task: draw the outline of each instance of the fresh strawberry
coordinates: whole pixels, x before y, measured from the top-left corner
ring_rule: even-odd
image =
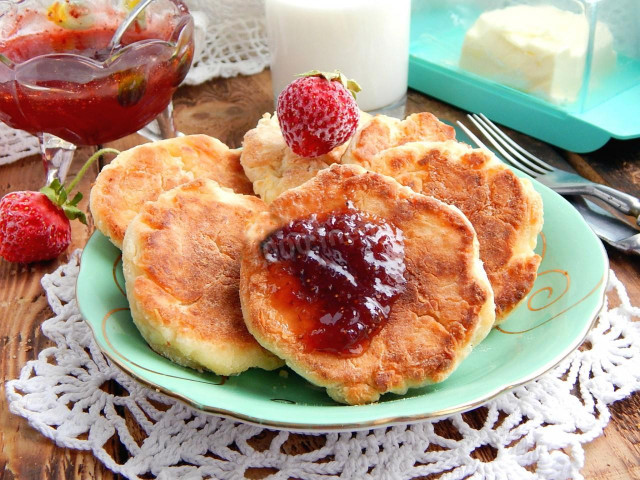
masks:
[[[0,201],[0,256],[11,262],[21,262],[28,263],[56,258],[68,247],[71,241],[70,220],[77,219],[86,224],[85,214],[77,206],[83,195],[79,192],[69,201],[67,192],[73,189],[92,162],[104,153],[120,153],[113,149],[102,149],[90,157],[67,189],[56,179],[38,192],[32,191],[21,191],[8,193]]]
[[[71,240],[71,231],[69,219],[65,215],[62,209],[53,203],[43,193],[31,191],[10,192],[0,200],[0,255],[10,262],[31,262],[55,258],[67,248]]]
[[[354,94],[361,90],[357,83],[346,79],[340,72],[326,73],[314,70],[303,74],[287,86],[279,95],[277,105],[277,116],[285,141],[295,154],[305,157],[321,156],[347,141],[355,132],[359,119],[359,111]]]

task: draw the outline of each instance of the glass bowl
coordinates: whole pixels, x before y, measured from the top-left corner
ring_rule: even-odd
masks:
[[[46,172],[51,176],[51,168],[62,181],[76,145],[96,145],[117,139],[135,132],[160,115],[167,124],[172,95],[189,70],[194,54],[193,20],[182,0],[155,0],[138,15],[115,48],[109,48],[110,40],[118,27],[137,4],[139,0],[0,0],[0,121],[39,136]]]
[[[106,48],[115,30],[128,13],[126,5],[135,6],[136,0],[122,2],[93,0],[21,1],[0,1],[0,114],[0,120],[15,128],[22,129],[34,134],[46,132],[78,145],[92,145],[114,140],[136,131],[151,121],[167,107],[175,90],[187,74],[193,57],[193,21],[184,4],[178,0],[157,0],[147,7],[124,35],[120,46],[111,51]]]

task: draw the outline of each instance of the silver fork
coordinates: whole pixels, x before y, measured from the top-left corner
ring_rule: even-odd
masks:
[[[632,216],[636,218],[636,222],[640,225],[640,199],[610,187],[592,182],[579,175],[554,168],[550,165],[523,148],[511,139],[483,114],[468,114],[470,120],[503,157],[511,165],[526,173],[558,193],[562,195],[584,195],[593,197],[601,200],[623,214]],[[487,148],[463,123],[457,122],[463,130],[479,147]]]

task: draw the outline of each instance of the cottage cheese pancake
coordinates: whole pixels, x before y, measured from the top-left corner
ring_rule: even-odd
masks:
[[[489,151],[484,149],[473,149],[467,145],[450,140],[442,142],[416,142],[384,150],[368,155],[367,167],[373,171],[394,177],[402,184],[410,187],[417,192],[432,196],[457,207],[466,215],[475,228],[480,245],[480,256],[494,291],[498,324],[516,306],[522,301],[533,286],[541,258],[533,252],[543,223],[542,199],[527,179],[520,179]]]
[[[252,188],[239,163],[239,151],[230,149],[217,139],[204,135],[192,135],[141,145],[123,152],[101,171],[91,192],[90,207],[97,228],[109,238],[117,247],[121,248],[126,228],[130,222],[141,209],[145,202],[155,200],[161,193],[179,185],[198,178],[208,178],[216,181],[221,185],[242,194],[252,194]]]
[[[241,266],[240,296],[245,321],[249,330],[263,346],[285,360],[290,367],[313,383],[325,387],[332,398],[342,403],[361,404],[375,401],[385,392],[406,393],[406,389],[444,380],[487,334],[495,319],[493,294],[479,258],[476,235],[470,223],[458,209],[404,187],[391,178],[351,165],[332,165],[299,187],[284,192],[269,205],[269,212],[261,213],[248,231]]]
[[[282,192],[300,185],[314,176],[319,171],[339,162],[347,147],[348,141],[324,155],[307,158],[295,154],[286,144],[279,126],[277,116],[266,113],[255,128],[246,133],[243,142],[243,148],[240,161],[248,178],[253,182],[253,189],[265,202],[270,203]],[[360,111],[360,125],[369,120],[372,116]]]
[[[402,120],[382,115],[377,115],[367,122],[353,136],[341,160],[345,164],[358,164],[366,168],[370,168],[370,162],[381,151],[410,142],[423,141],[443,141],[455,139],[455,132],[454,128],[439,121],[433,114],[426,112],[413,114]]]
[[[134,322],[145,339],[154,350],[179,364],[201,370],[207,369],[221,375],[234,375],[253,367],[273,369],[283,364],[280,360],[262,348],[247,331],[242,316],[238,291],[240,266],[239,257],[246,225],[256,214],[265,210],[265,204],[256,197],[236,194],[209,179],[201,179],[180,186],[160,195],[156,201],[146,203],[127,229],[123,246],[123,265],[127,294]]]

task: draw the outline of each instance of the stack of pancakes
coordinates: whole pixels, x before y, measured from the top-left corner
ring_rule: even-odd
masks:
[[[134,321],[150,347],[178,364],[227,376],[255,367],[272,370],[285,364],[313,383],[326,388],[329,395],[340,403],[357,404],[374,402],[385,392],[405,393],[408,389],[444,380],[493,327],[523,300],[533,285],[540,259],[533,251],[542,225],[542,201],[528,180],[518,178],[488,151],[456,142],[454,130],[429,113],[419,113],[402,121],[382,116],[364,117],[353,139],[319,158],[301,158],[286,146],[275,117],[266,114],[254,129],[246,133],[242,150],[231,150],[217,140],[200,134],[139,146],[121,154],[101,172],[91,193],[90,207],[97,226],[122,251],[127,293]],[[350,357],[306,349],[292,326],[299,314],[274,301],[274,286],[268,284],[267,265],[260,244],[274,231],[300,219],[337,212],[346,204],[388,222],[403,233],[406,287],[392,307],[387,321],[361,355]]]

